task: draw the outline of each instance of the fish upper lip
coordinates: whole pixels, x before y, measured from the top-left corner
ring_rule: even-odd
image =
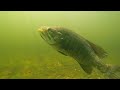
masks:
[[[43,28],[45,27],[40,27],[37,31],[39,32],[43,32],[49,30],[45,28],[47,27]]]
[[[36,31],[40,32],[43,32],[43,29],[41,28]]]

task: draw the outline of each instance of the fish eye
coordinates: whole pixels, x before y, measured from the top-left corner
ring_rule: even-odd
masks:
[[[49,28],[48,27],[48,31],[51,31],[53,29]]]

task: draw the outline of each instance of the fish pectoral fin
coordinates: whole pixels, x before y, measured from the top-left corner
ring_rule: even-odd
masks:
[[[84,71],[88,74],[91,74],[93,69],[91,65],[86,65],[80,64],[80,65]]]
[[[60,53],[66,56],[68,56],[66,54],[60,51],[57,51]]]
[[[102,48],[99,46],[98,46],[87,40],[87,41],[94,51],[97,56],[102,59],[103,58],[107,56],[108,55],[106,51]]]

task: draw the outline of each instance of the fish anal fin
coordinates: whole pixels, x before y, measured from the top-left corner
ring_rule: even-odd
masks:
[[[87,65],[81,64],[80,65],[84,71],[88,74],[91,74],[93,69],[91,65]]]
[[[107,56],[108,55],[106,51],[102,48],[99,46],[98,46],[87,40],[87,41],[94,51],[97,56],[102,59],[103,58]]]

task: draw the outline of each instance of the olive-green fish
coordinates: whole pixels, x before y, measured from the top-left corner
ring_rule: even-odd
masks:
[[[50,27],[44,26],[41,27],[40,27],[38,31],[39,31],[41,36],[47,43],[53,47],[59,52],[64,55],[69,56],[73,58],[79,63],[82,68],[86,73],[91,74],[94,67],[95,68],[96,68],[106,75],[109,77],[107,78],[114,78],[112,79],[120,78],[120,67],[118,66],[113,66],[105,64],[100,60],[108,55],[107,54],[104,49],[99,46],[98,46],[84,38],[71,30],[61,27],[57,26]]]

